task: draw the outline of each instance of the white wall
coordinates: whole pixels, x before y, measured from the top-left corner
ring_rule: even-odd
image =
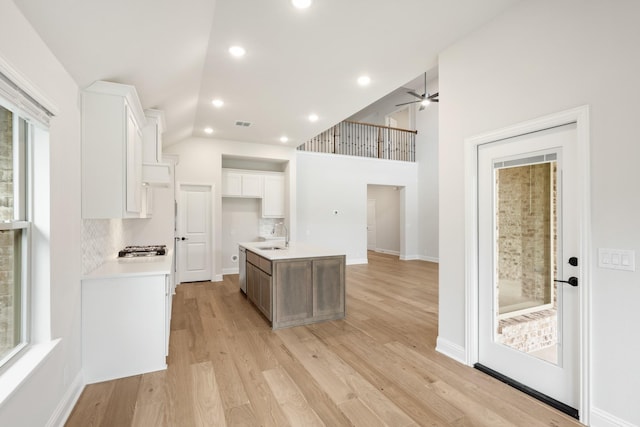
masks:
[[[287,168],[284,172],[286,179],[286,193],[289,197],[290,204],[287,208],[288,216],[287,221],[292,241],[296,236],[296,218],[291,213],[296,202],[296,176],[295,147],[257,144],[235,141],[227,141],[210,138],[190,138],[181,142],[165,148],[164,153],[169,154],[178,154],[180,159],[176,169],[176,181],[186,183],[212,183],[215,187],[214,195],[213,230],[214,237],[213,258],[215,280],[222,280],[223,270],[223,245],[221,179],[222,156],[226,155],[264,159],[289,161]]]
[[[431,103],[422,111],[416,111],[416,128],[419,132],[416,136],[416,160],[418,164],[419,217],[419,225],[418,229],[419,239],[419,251],[420,259],[427,261],[438,262],[439,254],[439,236],[438,232],[439,224],[439,191],[438,182],[439,160],[438,156],[439,120],[439,103]],[[438,92],[439,84],[438,79],[427,81],[427,92],[432,93]]]
[[[440,297],[439,338],[464,348],[465,320],[464,277],[465,273],[464,210],[475,208],[464,204],[463,142],[465,138],[527,120],[582,105],[589,104],[591,113],[591,219],[592,248],[589,260],[592,264],[592,425],[640,424],[637,386],[640,382],[640,333],[637,327],[640,296],[640,272],[622,272],[597,268],[597,248],[625,248],[640,252],[640,228],[637,221],[640,203],[636,186],[640,179],[640,152],[638,118],[640,59],[638,52],[640,3],[633,0],[565,0],[559,1],[541,0],[534,2],[521,2],[486,26],[458,42],[440,55],[440,204]]]
[[[80,196],[80,115],[78,103],[78,87],[10,0],[0,0],[0,58],[26,78],[55,105],[58,114],[50,123],[49,160],[50,219],[49,230],[41,230],[49,235],[50,255],[46,263],[50,269],[46,278],[50,279],[50,305],[42,308],[40,314],[50,311],[52,338],[61,338],[60,342],[50,355],[0,407],[0,426],[43,426],[50,422],[60,422],[81,387],[80,298],[81,254],[80,249],[81,219]]]
[[[237,274],[239,265],[237,259],[233,260],[233,256],[238,256],[238,242],[246,242],[257,241],[260,231],[261,207],[261,199],[253,198],[230,198],[224,197],[222,201],[222,252],[223,274]]]
[[[367,188],[367,199],[373,199],[376,203],[376,213],[375,217],[376,231],[376,243],[375,250],[381,252],[400,255],[400,187],[391,186],[369,185]]]
[[[417,236],[417,165],[413,163],[305,152],[297,152],[297,183],[298,187],[297,200],[298,240],[335,248],[345,252],[347,256],[347,263],[366,263],[367,239],[366,225],[367,219],[367,184],[405,187],[400,191],[401,216],[400,251],[402,259],[416,259],[418,247]],[[334,216],[334,210],[339,212]]]

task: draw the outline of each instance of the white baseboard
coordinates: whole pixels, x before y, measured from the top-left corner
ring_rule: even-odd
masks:
[[[214,280],[211,281],[215,282],[218,282],[223,281],[223,275],[219,274],[221,275],[216,275],[214,276]]]
[[[346,265],[366,264],[368,264],[368,262],[367,258],[364,258],[360,259],[347,259],[346,261]]]
[[[425,256],[420,256],[419,259],[423,261],[431,262],[435,263],[439,263],[439,258],[435,257]]]
[[[438,336],[436,344],[436,351],[437,351],[463,364],[467,365],[466,358],[466,352],[464,347],[449,341]]]
[[[590,417],[590,426],[595,427],[638,427],[637,425],[630,423],[604,411],[598,408],[592,407]]]
[[[400,256],[400,260],[407,261],[415,260],[419,260],[419,256],[417,255],[403,255],[405,256]]]
[[[239,267],[231,267],[233,268],[229,268],[223,269],[223,275],[238,274],[239,274]]]
[[[63,427],[76,404],[85,386],[81,372],[79,372],[60,401],[54,412],[47,423],[46,427]]]
[[[376,252],[380,253],[393,255],[398,256],[400,255],[400,252],[398,251],[382,249],[383,248],[376,248],[375,251]]]

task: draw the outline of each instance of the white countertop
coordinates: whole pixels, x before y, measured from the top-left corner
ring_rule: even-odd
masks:
[[[171,274],[173,254],[171,250],[168,250],[166,255],[147,257],[117,258],[107,261],[99,267],[84,276],[83,279],[92,279],[111,278],[158,275]]]
[[[335,249],[317,246],[299,242],[290,242],[289,247],[285,247],[284,241],[264,241],[262,242],[249,242],[239,243],[239,246],[243,247],[269,260],[278,260],[302,258],[310,258],[319,257],[338,256],[345,255],[345,253]],[[265,250],[260,248],[271,247],[275,247],[284,248],[276,250]]]

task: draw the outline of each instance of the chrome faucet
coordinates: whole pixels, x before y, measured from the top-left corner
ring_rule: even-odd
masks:
[[[281,222],[276,225],[280,225],[284,228],[285,234],[285,247],[289,247],[289,234],[288,229],[284,223],[285,222]]]

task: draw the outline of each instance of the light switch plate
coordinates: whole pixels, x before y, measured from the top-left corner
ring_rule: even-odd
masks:
[[[635,251],[631,250],[614,249],[604,248],[598,248],[598,266],[602,268],[618,270],[635,271]]]

